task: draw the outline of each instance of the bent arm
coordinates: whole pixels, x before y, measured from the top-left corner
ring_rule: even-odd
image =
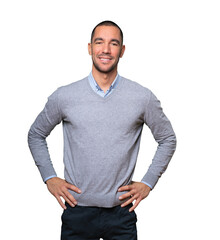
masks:
[[[164,113],[161,107],[160,102],[152,92],[150,99],[146,109],[144,120],[146,124],[150,129],[158,145],[156,152],[154,156],[151,164],[147,172],[143,178],[142,182],[150,185],[153,189],[157,182],[161,176],[165,171],[175,151],[176,147],[176,137],[170,122]]]
[[[55,126],[61,122],[62,120],[61,114],[59,110],[58,103],[57,90],[49,97],[47,102],[42,112],[38,115],[36,119],[32,125],[28,133],[28,144],[33,157],[36,164],[41,174],[42,178],[45,183],[49,178],[57,176],[53,166],[50,157],[47,145],[46,139]]]

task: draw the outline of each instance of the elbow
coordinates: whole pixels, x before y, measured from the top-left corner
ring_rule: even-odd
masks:
[[[158,142],[160,147],[161,147],[168,150],[169,148],[169,152],[173,154],[175,152],[177,144],[177,140],[176,136],[174,132],[173,132],[169,134],[160,141]]]
[[[171,136],[169,141],[171,146],[172,146],[172,150],[173,148],[175,152],[177,145],[177,139],[175,134],[174,132]]]
[[[37,146],[43,142],[44,142],[46,137],[44,136],[43,136],[33,128],[31,127],[29,131],[28,132],[27,139],[28,145],[30,149],[35,148],[33,147]]]
[[[30,149],[32,145],[34,141],[34,140],[36,137],[33,130],[32,129],[31,127],[28,132],[27,139],[28,145]]]
[[[168,143],[170,150],[174,153],[176,149],[177,145],[177,139],[175,133],[173,133],[170,137],[169,135],[168,142]]]

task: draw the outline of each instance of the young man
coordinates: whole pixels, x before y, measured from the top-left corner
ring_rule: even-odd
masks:
[[[166,169],[176,147],[176,139],[171,124],[163,112],[160,103],[151,91],[135,82],[121,77],[117,71],[119,59],[123,56],[125,49],[123,42],[123,34],[119,26],[110,21],[104,21],[97,25],[92,32],[91,41],[88,45],[88,50],[93,62],[92,71],[88,77],[58,89],[50,96],[46,105],[31,127],[28,135],[29,147],[43,179],[51,193],[55,196],[59,203],[63,207],[61,240],[84,239],[111,239],[130,240],[137,239],[136,222],[136,215],[134,210],[142,200],[148,196],[149,192],[153,189],[161,175]],[[142,130],[144,123],[149,127],[158,145],[153,161],[141,182],[133,182],[132,179],[138,154]],[[58,178],[52,165],[46,143],[46,138],[55,126],[61,122],[63,123],[64,143],[65,180]],[[61,197],[65,200],[65,204],[61,201]]]

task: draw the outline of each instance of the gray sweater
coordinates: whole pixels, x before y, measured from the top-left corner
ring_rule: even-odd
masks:
[[[149,127],[158,145],[155,155],[149,168],[142,180],[143,181],[154,187],[160,177],[166,169],[176,147],[176,138],[170,122],[164,114],[160,105],[160,103],[151,91],[135,82],[121,77],[117,87],[112,94],[104,98],[96,94],[91,87],[87,78],[78,81],[58,89],[49,97],[44,109],[38,116],[28,132],[28,142],[32,155],[44,181],[49,177],[56,174],[51,161],[46,142],[46,138],[57,124],[63,122],[64,148],[64,161],[65,169],[64,174],[66,181],[76,186],[82,190],[81,194],[70,191],[77,201],[80,206],[112,207],[121,204],[119,197],[123,192],[118,193],[118,188],[131,183],[137,159],[140,143],[142,130],[144,123]]]

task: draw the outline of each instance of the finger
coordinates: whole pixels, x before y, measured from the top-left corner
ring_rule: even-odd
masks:
[[[75,186],[71,184],[67,183],[66,187],[71,190],[75,192],[80,194],[81,192],[81,190]]]
[[[132,189],[131,186],[132,185],[125,185],[127,186],[123,186],[118,189],[119,192],[124,191],[128,191]]]
[[[65,205],[61,199],[60,196],[55,196],[58,202],[63,209],[66,210],[66,206]]]
[[[121,205],[121,207],[124,207],[130,204],[136,199],[134,195],[133,197],[128,200]]]
[[[65,192],[63,197],[67,203],[73,207],[75,207],[76,204],[77,206],[77,202],[75,198],[67,191],[68,192]]]
[[[69,193],[68,189],[63,189],[62,192],[61,191],[59,195],[70,205],[70,206],[75,207],[76,204],[77,206],[77,202],[76,199],[72,196],[73,195]]]
[[[129,192],[124,194],[119,197],[120,200],[122,200],[130,197],[134,194],[133,191],[131,191]]]
[[[139,204],[141,200],[137,199],[134,204],[129,210],[129,212],[135,211],[134,210]]]

